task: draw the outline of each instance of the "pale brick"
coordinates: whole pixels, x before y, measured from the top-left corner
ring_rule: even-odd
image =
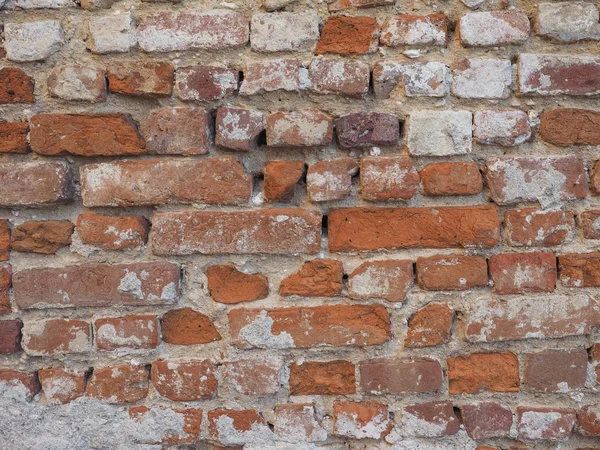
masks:
[[[22,62],[43,61],[60,50],[65,43],[62,26],[61,22],[53,20],[18,23],[6,23],[4,26],[4,47],[7,59],[13,61]]]
[[[243,166],[235,157],[224,157],[183,160],[175,159],[131,160],[93,164],[82,166],[80,170],[81,186],[81,194],[84,205],[88,207],[105,206],[156,205],[173,203],[242,204],[247,203],[250,197],[252,185],[252,178],[245,173]]]
[[[546,408],[539,408],[517,407],[517,425],[518,439],[521,441],[536,441],[540,440],[549,441],[561,441],[568,438],[576,422],[576,414],[574,410],[570,409]]]
[[[123,14],[94,17],[89,18],[89,36],[87,44],[89,49],[94,53],[102,54],[111,53],[123,53],[128,52],[137,45],[137,40],[135,32],[134,22],[130,11]]]
[[[600,16],[597,8],[593,3],[581,2],[564,2],[560,3],[543,3],[539,5],[536,25],[538,35],[549,37],[560,42],[573,42],[586,39],[600,40]]]
[[[600,324],[600,301],[593,297],[583,294],[576,295],[553,295],[537,296],[534,301],[525,296],[514,296],[497,300],[484,296],[469,304],[466,313],[466,338],[471,342],[487,342],[506,341],[533,338],[558,338],[588,334]]]
[[[276,147],[287,146],[295,147],[300,146],[327,146],[332,142],[333,134],[333,124],[329,116],[317,110],[304,109],[299,111],[285,112],[281,111],[268,115],[266,123],[266,133],[267,145]]]
[[[543,209],[553,206],[559,205],[564,201],[586,197],[585,180],[585,168],[581,159],[573,156],[545,157],[517,157],[507,156],[488,160],[484,169],[485,177],[493,200],[499,204],[513,204],[521,202],[539,202]]]
[[[517,45],[522,44],[527,41],[530,33],[530,25],[528,17],[521,11],[517,10],[508,10],[506,11],[490,11],[469,13],[461,17],[458,26],[459,33],[462,44],[466,46],[486,46]]]
[[[310,65],[309,70],[310,90],[320,94],[338,94],[352,96],[359,96],[364,95],[369,91],[370,73],[370,69],[368,65],[359,61],[330,59],[322,58],[314,58]]]
[[[518,62],[518,84],[520,93],[526,95],[571,95],[575,96],[582,95],[588,96],[600,94],[600,58],[590,55],[520,54]]]
[[[176,69],[175,91],[180,100],[198,101],[218,100],[235,94],[238,89],[239,79],[239,73],[237,70],[225,68],[208,66],[189,66]]]
[[[376,63],[373,69],[373,79],[375,96],[379,98],[389,98],[394,91],[398,90],[408,97],[445,97],[449,92],[452,79],[449,68],[445,64],[438,62],[416,62],[414,63],[383,61]]]
[[[429,403],[414,404],[404,407],[402,411],[402,427],[404,436],[412,436],[433,438],[457,433],[460,427],[460,422],[455,412],[451,402],[427,402]]]
[[[224,253],[247,254],[273,254],[304,253],[313,254],[319,252],[321,240],[321,214],[300,209],[271,209],[261,210],[229,212],[221,211],[203,211],[156,213],[153,219],[153,254],[160,255],[214,254]],[[216,236],[215,229],[223,230]]]
[[[349,275],[347,285],[347,294],[349,298],[362,299],[382,298],[391,302],[399,302],[403,301],[413,285],[413,265],[412,261],[404,260],[383,260],[379,261],[372,261],[363,263],[359,266]]]
[[[360,170],[360,185],[361,195],[363,199],[373,201],[384,201],[407,200],[411,199],[418,190],[420,183],[420,177],[410,157],[402,156],[394,156],[390,157],[365,157],[361,159]]]
[[[330,12],[334,12],[346,10],[356,8],[370,8],[379,6],[392,5],[395,3],[395,0],[335,0],[327,5]]]
[[[490,59],[465,59],[458,60],[453,73],[452,94],[461,98],[473,98],[478,99],[482,98],[499,99],[507,98],[511,95],[512,79],[512,66],[510,60]]]
[[[196,108],[177,107],[150,111],[146,125],[146,133],[147,137],[146,148],[150,154],[172,154],[191,155],[208,153],[213,132],[212,119],[209,113]]]
[[[320,19],[315,10],[296,12],[262,13],[257,13],[252,16],[251,25],[251,44],[252,50],[262,52],[269,52],[292,51],[296,52],[309,51],[313,50],[320,36],[319,29]]]
[[[423,16],[404,14],[394,16],[390,17],[382,24],[380,41],[384,45],[394,47],[404,45],[434,45],[441,46],[446,45],[448,39],[447,34],[448,21],[445,15],[441,14],[435,14]]]
[[[297,92],[300,88],[300,79],[299,75],[300,67],[300,61],[296,59],[274,59],[274,60],[250,62],[246,65],[243,72],[244,78],[240,90],[240,95],[252,95],[278,91]]]
[[[247,43],[249,34],[248,21],[244,14],[225,9],[216,9],[199,12],[187,11],[179,12],[163,11],[148,17],[140,22],[137,28],[137,33],[140,47],[147,52],[167,52],[179,50],[202,49],[208,49],[215,50],[242,46]]]
[[[71,176],[69,166],[62,162],[45,162],[11,163],[0,164],[0,206],[4,207],[41,205],[66,202],[72,198]]]
[[[311,404],[282,404],[275,407],[275,417],[274,432],[278,438],[287,442],[315,442],[327,440],[327,432],[318,421],[315,416],[315,407]]]
[[[104,70],[98,67],[76,66],[59,66],[52,71],[49,76],[47,82],[48,88],[50,95],[66,100],[73,100],[88,101],[93,103],[106,101],[106,83]]]
[[[215,145],[234,150],[245,151],[251,150],[257,147],[259,138],[265,129],[266,121],[264,114],[258,111],[241,108],[231,107],[222,107],[217,110],[216,123],[216,130]]]
[[[322,161],[312,165],[308,169],[306,182],[308,195],[311,201],[316,202],[339,200],[346,198],[350,192],[352,184],[352,178],[358,171],[359,165],[354,160],[345,158],[331,161]]]
[[[481,110],[474,113],[474,137],[480,144],[506,146],[517,146],[529,140],[531,136],[531,129],[528,115],[524,111],[514,110]]]
[[[5,9],[27,10],[36,9],[58,9],[78,6],[74,0],[11,0],[6,3]]]
[[[408,127],[407,141],[408,151],[414,156],[445,156],[471,153],[472,148],[472,113],[467,111],[444,111],[422,110],[410,115]]]

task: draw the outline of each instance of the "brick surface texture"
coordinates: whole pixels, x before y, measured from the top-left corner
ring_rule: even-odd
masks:
[[[159,450],[600,450],[600,3],[596,0],[328,0],[315,2],[306,0],[0,0],[0,450]]]

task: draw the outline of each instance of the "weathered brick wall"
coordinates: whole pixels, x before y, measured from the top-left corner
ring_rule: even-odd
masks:
[[[528,0],[335,0],[329,3],[304,0],[143,2],[130,0],[3,0],[0,86],[0,449],[74,449],[243,448],[247,450],[399,450],[600,449],[600,169],[600,61],[598,1],[534,3]]]

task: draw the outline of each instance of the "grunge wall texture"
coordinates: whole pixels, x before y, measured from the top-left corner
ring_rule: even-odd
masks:
[[[597,2],[338,0],[329,3],[306,0],[141,2],[137,0],[6,0],[2,7],[3,38],[0,65],[0,373],[0,447],[4,449],[177,449],[395,450],[600,449],[600,169],[600,29]]]

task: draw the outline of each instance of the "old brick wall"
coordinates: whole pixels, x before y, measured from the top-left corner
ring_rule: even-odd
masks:
[[[226,1],[0,0],[3,31],[0,71],[0,449],[215,449],[223,447],[251,450],[415,450],[600,449],[600,153],[600,28],[597,1],[534,3],[528,0],[334,0],[330,3],[305,0]]]

